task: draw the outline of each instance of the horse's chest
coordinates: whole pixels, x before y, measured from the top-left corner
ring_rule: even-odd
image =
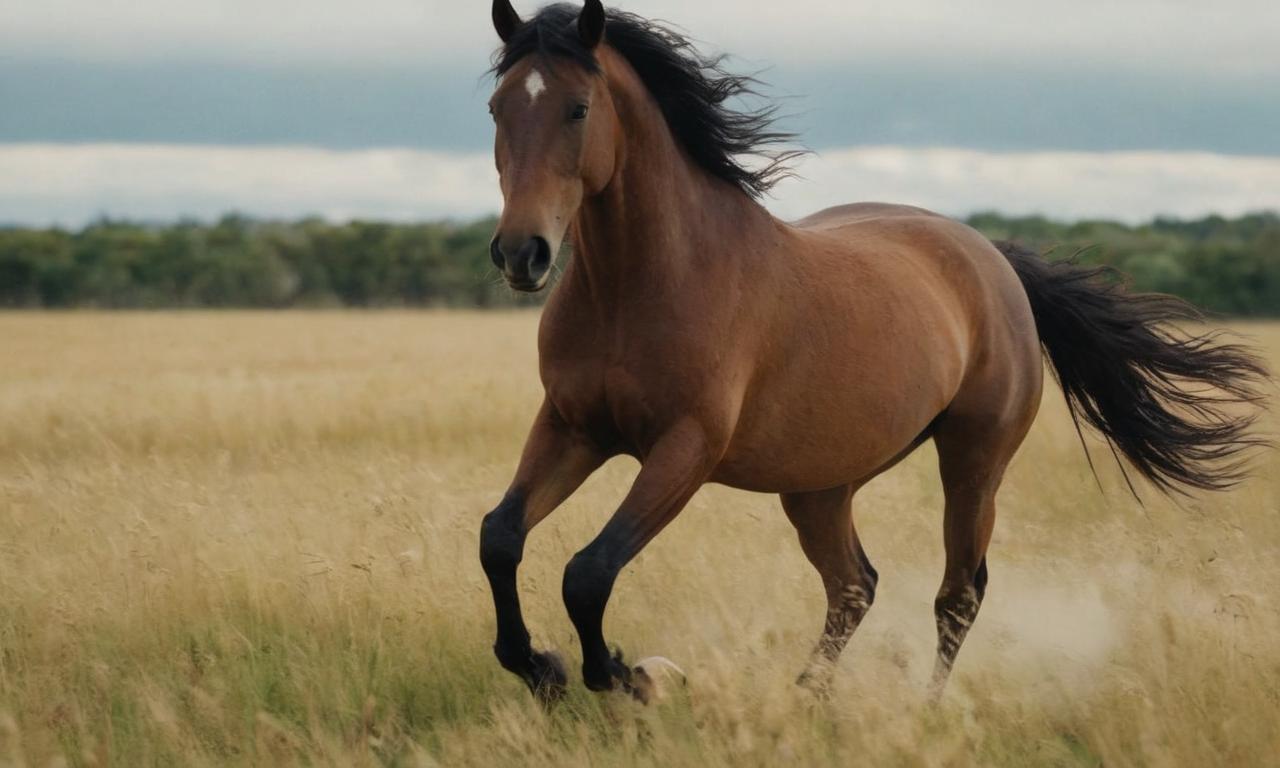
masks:
[[[544,367],[544,383],[548,398],[563,418],[575,427],[592,436],[597,442],[627,453],[643,454],[659,433],[664,419],[663,411],[654,405],[666,401],[661,395],[662,383],[638,376],[625,367],[592,362],[576,364],[550,365]]]

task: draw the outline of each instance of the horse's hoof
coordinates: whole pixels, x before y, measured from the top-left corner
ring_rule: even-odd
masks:
[[[820,701],[828,701],[831,697],[832,676],[830,669],[810,669],[801,674],[796,681],[796,685],[808,692]]]
[[[686,686],[687,676],[679,666],[665,657],[653,656],[639,661],[632,669],[630,681],[630,691],[637,700],[646,705],[664,698],[675,688]]]
[[[550,707],[563,698],[567,690],[567,669],[561,656],[552,650],[544,652],[534,652],[532,656],[532,668],[527,682],[535,698],[546,707]]]

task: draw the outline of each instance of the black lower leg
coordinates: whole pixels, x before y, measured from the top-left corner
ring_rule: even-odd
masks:
[[[620,654],[610,654],[603,636],[602,622],[606,606],[621,565],[607,554],[607,543],[598,540],[572,557],[565,570],[563,585],[563,598],[571,620],[580,635],[583,652],[583,673],[585,686],[592,691],[612,690],[616,687],[630,688],[630,670],[623,662]]]
[[[555,656],[534,651],[522,615],[517,588],[516,573],[521,560],[526,536],[523,501],[518,495],[509,494],[495,509],[484,517],[481,530],[480,558],[493,594],[497,624],[497,635],[493,650],[501,665],[524,680],[534,694],[544,699],[552,699],[563,693],[566,682],[563,666]]]

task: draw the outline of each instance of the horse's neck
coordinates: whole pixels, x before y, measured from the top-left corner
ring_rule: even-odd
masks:
[[[765,209],[736,188],[695,165],[678,147],[661,113],[646,94],[628,94],[622,99],[641,100],[623,110],[632,123],[624,127],[627,144],[614,179],[602,193],[585,201],[574,226],[574,262],[566,275],[572,289],[601,307],[622,307],[633,301],[679,301],[681,289],[704,294],[708,283],[736,283],[739,275],[751,274],[760,249],[749,246],[775,224]]]
[[[686,273],[697,268],[696,262],[704,234],[694,224],[693,217],[702,214],[712,205],[695,177],[677,164],[646,168],[637,167],[646,160],[632,157],[631,166],[620,173],[603,193],[586,201],[576,222],[574,259],[591,292],[598,298],[616,301],[628,293],[655,285],[683,282]]]

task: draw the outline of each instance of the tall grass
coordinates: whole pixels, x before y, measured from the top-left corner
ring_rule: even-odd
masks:
[[[1001,493],[987,598],[941,707],[923,702],[934,642],[931,603],[941,571],[940,491],[929,446],[863,491],[856,502],[861,533],[881,577],[878,601],[842,659],[831,700],[815,701],[791,685],[823,623],[822,589],[773,498],[710,487],[623,573],[606,621],[607,636],[634,658],[658,652],[690,672],[689,689],[651,709],[575,687],[564,707],[544,714],[491,657],[492,609],[476,553],[478,522],[505,488],[538,397],[534,313],[336,313],[0,314],[0,764],[21,765],[778,765],[1255,765],[1280,755],[1280,459],[1264,457],[1259,477],[1237,492],[1174,505],[1147,491],[1145,509],[1130,500],[1118,473],[1099,460],[1105,494],[1095,486],[1055,388]],[[635,474],[633,461],[612,462],[531,537],[520,579],[535,642],[580,658],[558,595],[562,565],[599,528]],[[1280,364],[1280,325],[1245,327]]]

